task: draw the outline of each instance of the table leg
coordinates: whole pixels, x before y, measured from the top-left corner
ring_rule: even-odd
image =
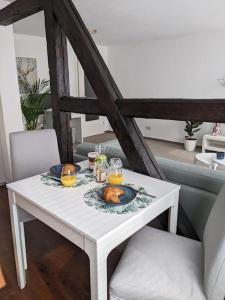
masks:
[[[209,169],[216,171],[218,166],[218,164],[214,162],[210,165],[209,164]]]
[[[27,263],[26,248],[25,237],[24,226],[24,222],[20,222],[20,231],[21,237],[22,249],[23,255],[24,267],[26,271],[27,269]]]
[[[25,248],[25,244],[23,246],[23,240],[25,242],[24,236],[24,232],[21,228],[21,223],[18,216],[18,208],[16,204],[15,203],[14,198],[15,196],[13,192],[9,191],[9,202],[11,221],[12,232],[14,248],[15,259],[18,283],[19,287],[22,289],[25,287],[26,283],[26,275],[25,273],[26,263],[24,263],[24,258],[26,257],[24,253]]]
[[[103,249],[90,240],[85,240],[85,252],[88,254],[90,263],[90,270],[91,292],[91,300],[106,300],[107,298],[107,257],[106,253],[104,253]]]
[[[173,206],[170,207],[169,212],[169,224],[168,226],[169,232],[174,233],[176,234],[177,230],[177,223],[178,211],[179,195],[179,191],[178,191],[174,194],[173,198],[174,196]]]

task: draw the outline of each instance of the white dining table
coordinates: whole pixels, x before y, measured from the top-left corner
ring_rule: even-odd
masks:
[[[79,247],[84,250],[89,257],[90,264],[91,300],[107,300],[107,256],[112,250],[163,212],[169,209],[169,216],[168,225],[169,231],[175,234],[177,227],[177,219],[179,192],[180,187],[177,185],[146,176],[129,170],[123,170],[126,183],[134,184],[143,187],[147,193],[155,196],[148,206],[135,212],[131,212],[122,214],[105,213],[87,205],[84,201],[84,195],[89,189],[98,185],[95,181],[82,186],[73,188],[62,188],[45,185],[41,180],[41,175],[34,176],[26,179],[11,183],[7,185],[8,191],[15,257],[18,281],[18,284],[21,289],[25,287],[26,283],[26,271],[27,267],[25,239],[21,224],[24,220],[24,212],[38,219],[47,225]],[[80,163],[82,168],[87,167],[87,161]]]

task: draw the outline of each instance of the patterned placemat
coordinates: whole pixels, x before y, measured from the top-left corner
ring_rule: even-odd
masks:
[[[97,193],[97,191],[105,185],[102,185],[95,188],[91,189],[85,193],[84,197],[84,201],[88,206],[105,213],[116,214],[123,214],[136,212],[147,207],[151,203],[152,199],[149,195],[143,194],[148,192],[142,187],[133,185],[134,184],[125,184],[133,188],[137,191],[137,195],[135,199],[130,203],[126,205],[118,205],[118,206],[107,204],[99,200]]]
[[[95,177],[92,172],[88,169],[83,169],[82,171],[81,169],[77,175],[77,183],[71,188],[79,187],[87,184],[91,182],[95,181]],[[45,185],[50,186],[62,188],[66,188],[62,185],[59,178],[57,181],[57,177],[55,180],[51,178],[52,174],[48,173],[46,174],[42,174],[41,176],[41,180]]]

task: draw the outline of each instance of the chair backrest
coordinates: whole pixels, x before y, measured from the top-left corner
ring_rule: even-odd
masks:
[[[55,131],[52,128],[47,130],[43,130],[27,131],[12,133],[10,135],[10,139],[11,159],[13,180],[15,181],[29,177],[48,171],[51,166],[55,165],[60,163],[60,160],[56,135]]]
[[[224,185],[216,199],[215,203],[211,211],[205,228],[204,235],[203,246],[204,244],[204,284],[205,292],[207,299],[212,300],[224,300],[225,296],[225,185]]]

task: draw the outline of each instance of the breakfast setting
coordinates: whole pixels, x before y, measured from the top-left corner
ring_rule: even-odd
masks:
[[[51,167],[49,172],[41,175],[42,183],[48,186],[63,188],[77,188],[83,186],[89,188],[88,184],[94,183],[94,187],[87,190],[84,195],[84,202],[89,206],[101,211],[108,213],[116,213],[118,214],[130,212],[134,212],[140,209],[147,207],[155,196],[147,193],[143,187],[137,186],[130,183],[124,183],[125,180],[122,162],[120,158],[111,158],[108,163],[107,157],[104,153],[104,147],[97,145],[94,152],[88,153],[88,167],[84,167],[84,164],[59,164]]]

